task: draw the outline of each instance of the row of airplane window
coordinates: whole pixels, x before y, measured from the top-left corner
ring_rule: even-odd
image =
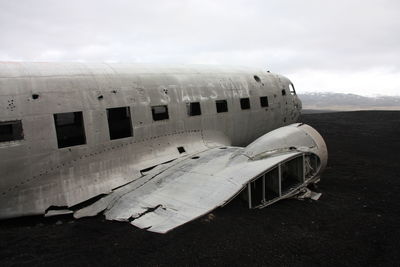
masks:
[[[63,148],[78,145],[86,144],[86,138],[84,126],[83,115],[81,111],[76,112],[72,112],[53,114],[57,136],[58,148]],[[130,107],[106,108],[110,139],[112,140],[124,138],[133,136]],[[15,121],[0,122],[0,142],[4,142],[15,141],[24,139],[22,121],[20,120],[13,120]],[[160,105],[156,106],[152,106],[152,117],[154,121],[165,120],[169,119],[168,106],[166,105]],[[191,102],[187,104],[187,112],[188,116],[196,116],[201,115],[201,107],[200,102]],[[217,114],[218,113],[228,112],[228,105],[227,100],[215,100]],[[251,108],[250,102],[250,98],[240,98],[240,105],[242,110],[247,110]],[[263,95],[260,99],[260,107],[268,107],[268,97]]]

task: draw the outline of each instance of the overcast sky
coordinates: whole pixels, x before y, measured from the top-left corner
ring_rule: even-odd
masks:
[[[325,91],[352,93],[364,95],[400,95],[400,0],[349,0],[311,1],[223,0],[149,0],[145,1],[123,0],[78,0],[59,1],[53,0],[0,0],[0,61],[55,61],[177,63],[216,64],[254,66],[285,75],[293,81],[298,92]]]

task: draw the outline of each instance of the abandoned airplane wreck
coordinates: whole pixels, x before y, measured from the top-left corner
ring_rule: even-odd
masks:
[[[47,216],[71,213],[77,218],[103,213],[107,219],[129,222],[137,227],[160,233],[164,233],[222,206],[239,194],[248,202],[249,208],[261,208],[298,193],[308,185],[317,182],[327,162],[327,149],[324,141],[317,131],[305,124],[296,123],[301,111],[301,103],[290,80],[282,76],[258,69],[215,66],[169,66],[134,64],[31,63],[1,62],[0,70],[0,219],[41,214]]]

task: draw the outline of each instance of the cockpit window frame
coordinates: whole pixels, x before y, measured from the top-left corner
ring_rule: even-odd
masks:
[[[294,83],[289,83],[289,86],[288,84],[290,94],[295,96],[296,94],[297,96],[295,88],[293,84]]]

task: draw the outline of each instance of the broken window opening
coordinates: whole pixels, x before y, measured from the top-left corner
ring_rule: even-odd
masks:
[[[186,152],[184,148],[185,147],[177,147],[178,152],[181,154]]]
[[[256,82],[261,83],[261,79],[256,75],[253,76]]]
[[[243,110],[250,109],[250,99],[248,98],[241,98],[240,101],[241,109]]]
[[[187,103],[187,112],[189,116],[194,116],[201,115],[201,109],[200,102],[189,102],[191,103]]]
[[[22,125],[22,121],[20,120],[13,120],[15,121],[10,121],[0,122],[0,142],[7,142],[12,141],[23,140],[24,138]]]
[[[294,90],[294,86],[291,82],[289,85],[289,90],[291,94],[292,95],[296,95],[295,88]]]
[[[158,106],[152,106],[152,116],[154,121],[165,120],[169,119],[168,108],[168,106],[166,105],[160,105]]]
[[[286,94],[286,90],[284,89],[282,89],[282,96],[285,96]]]
[[[54,114],[54,118],[57,136],[58,148],[62,148],[67,147],[79,145],[86,144],[86,139],[82,112],[71,112],[67,113],[62,113]]]
[[[260,103],[261,107],[268,107],[269,105],[268,98],[267,96],[264,96],[260,97]]]
[[[109,130],[110,138],[111,140],[129,137],[133,136],[132,131],[131,115],[130,111],[130,107],[119,107],[117,108],[111,108],[107,109],[107,114]]]
[[[228,111],[228,107],[227,100],[216,100],[216,105],[217,113],[229,112]]]

